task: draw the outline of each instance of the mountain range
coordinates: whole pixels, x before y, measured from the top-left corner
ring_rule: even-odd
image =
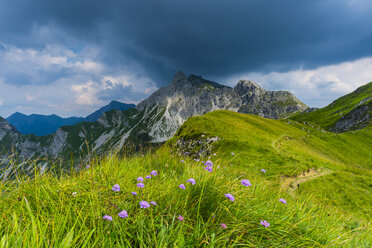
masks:
[[[24,134],[33,134],[37,136],[41,136],[51,134],[55,132],[59,128],[63,126],[71,126],[78,123],[83,122],[93,122],[97,121],[100,116],[105,112],[112,110],[126,110],[130,108],[134,108],[136,106],[133,104],[127,104],[116,101],[111,101],[110,103],[84,118],[82,117],[75,117],[63,118],[54,114],[52,115],[45,115],[35,114],[27,115],[17,112],[5,119],[21,133]]]
[[[19,156],[27,158],[33,156],[60,157],[65,158],[78,157],[91,151],[97,154],[103,154],[114,150],[118,151],[128,145],[142,146],[151,143],[160,143],[169,140],[188,118],[194,116],[200,116],[215,110],[227,110],[241,113],[252,114],[271,119],[291,118],[300,121],[309,121],[306,116],[315,116],[330,107],[313,111],[288,91],[267,91],[252,81],[240,80],[234,88],[222,85],[195,75],[185,76],[182,72],[178,72],[171,83],[155,92],[148,98],[139,103],[136,107],[124,111],[116,110],[105,112],[96,122],[83,122],[70,126],[63,126],[52,134],[40,137],[31,134],[23,135],[10,128],[3,129],[0,139],[0,145],[7,151],[15,150]],[[357,95],[358,102],[351,103],[347,112],[342,112],[345,116],[361,106],[366,106],[370,109],[369,105],[372,99],[364,97],[370,91],[372,84],[368,84],[363,88],[356,90],[351,96]],[[336,124],[336,118],[333,123],[322,127],[331,130]],[[370,123],[369,114],[363,122]],[[350,94],[346,96],[346,101],[350,98]],[[351,125],[355,129],[358,125]],[[332,107],[338,105],[333,103]]]
[[[21,157],[39,156],[70,157],[73,153],[76,157],[89,150],[98,153],[102,153],[108,150],[121,149],[127,144],[143,145],[142,144],[163,142],[171,138],[180,126],[191,116],[198,116],[214,110],[227,110],[258,115],[263,117],[276,119],[286,117],[309,108],[301,102],[292,94],[286,91],[267,91],[253,82],[242,80],[233,88],[216,83],[195,75],[185,76],[182,72],[178,72],[170,84],[160,89],[144,100],[134,108],[125,111],[115,110],[106,112],[95,122],[83,122],[70,126],[63,126],[52,134],[40,137],[35,136],[31,134],[25,135],[10,131],[0,140],[0,144],[8,151],[14,148]]]

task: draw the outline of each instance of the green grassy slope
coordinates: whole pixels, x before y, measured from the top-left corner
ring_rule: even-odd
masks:
[[[16,181],[0,182],[2,197],[0,203],[0,242],[2,247],[243,247],[372,247],[372,229],[370,225],[371,205],[371,167],[372,157],[368,148],[372,145],[372,130],[367,128],[353,133],[336,134],[322,131],[319,127],[300,124],[287,120],[273,120],[250,115],[226,111],[215,111],[200,117],[190,118],[181,128],[174,137],[155,153],[124,158],[119,158],[113,155],[91,161],[90,168],[83,168],[81,172],[58,176],[48,173],[33,179],[19,176]],[[200,161],[195,161],[193,155],[198,146],[188,150],[189,155],[177,156],[187,151],[175,151],[177,140],[200,140],[217,136],[221,139],[212,144],[210,159],[213,163],[213,172],[206,171],[203,161],[208,157],[202,157]],[[137,177],[149,175],[152,170],[156,170],[158,175],[144,180],[145,188],[137,188]],[[139,202],[144,201],[154,201],[158,204],[145,209],[140,207]],[[248,179],[253,186],[244,187],[241,179]],[[128,213],[127,219],[117,216],[123,209]],[[117,192],[111,191],[114,184],[120,185],[121,190]],[[236,197],[233,202],[224,196],[229,193]],[[266,228],[259,223],[264,219],[271,225]],[[103,215],[112,215],[113,221],[104,220]],[[190,178],[195,178],[195,186],[186,181]],[[280,203],[279,198],[284,198],[288,204]],[[298,183],[302,186],[298,189],[291,186]],[[180,184],[185,184],[185,189],[178,188]],[[178,219],[179,215],[184,217],[183,222]],[[222,223],[227,225],[226,230],[221,227]]]
[[[241,173],[260,177],[264,176],[266,180],[271,180],[273,185],[280,187],[289,181],[295,181],[294,176],[317,170],[316,174],[321,174],[323,170],[328,172],[316,180],[311,180],[301,183],[300,190],[294,192],[301,195],[313,195],[326,204],[331,204],[357,215],[367,216],[372,214],[372,186],[369,182],[372,178],[372,155],[371,151],[372,143],[372,128],[368,128],[352,133],[335,134],[311,125],[305,125],[286,120],[281,121],[262,118],[257,116],[224,111],[216,111],[200,117],[190,118],[181,128],[174,138],[167,143],[172,147],[178,139],[184,140],[197,139],[216,136],[222,139],[213,144],[212,153],[217,153],[218,157],[231,163],[231,167],[237,167]],[[268,172],[264,175],[260,172],[262,168]],[[230,152],[234,152],[237,156],[232,156]],[[308,185],[312,190],[307,190]]]
[[[345,115],[358,106],[360,106],[360,104],[363,100],[368,100],[361,105],[366,105],[372,102],[372,82],[369,83],[360,87],[351,93],[344,96],[336,100],[329,105],[325,107],[312,112],[307,113],[297,114],[291,118],[297,121],[305,121],[318,124],[320,126],[328,130],[333,127],[340,118]]]
[[[21,178],[14,182],[7,182],[0,184],[2,199],[0,203],[1,218],[0,225],[1,247],[228,247],[370,247],[372,240],[369,233],[371,229],[365,221],[337,212],[335,208],[319,205],[311,198],[293,198],[289,193],[274,189],[270,183],[271,173],[264,176],[242,174],[240,168],[230,166],[229,162],[222,159],[214,159],[214,172],[207,172],[201,162],[197,162],[187,157],[176,157],[163,147],[157,154],[122,159],[112,156],[98,162],[91,163],[91,167],[78,174],[59,177],[48,174],[33,179]],[[149,175],[152,170],[156,170],[158,175],[144,181],[145,187],[141,189],[137,188],[136,177]],[[141,200],[157,202],[144,210],[139,204]],[[244,187],[241,183],[241,179],[249,179],[253,186]],[[117,215],[123,210],[127,210],[128,218],[121,218]],[[119,184],[122,189],[118,192],[111,191],[114,184]],[[266,228],[259,223],[264,219],[271,225]],[[232,193],[236,200],[231,201],[224,196]],[[113,221],[103,220],[104,215],[112,215]],[[196,185],[185,182],[190,178],[195,178]],[[280,203],[279,198],[286,198],[287,204]],[[184,184],[186,189],[180,189],[179,184]],[[183,215],[183,222],[178,219],[179,215]],[[227,225],[226,230],[221,227],[222,223]],[[133,191],[138,192],[137,196],[131,195]]]

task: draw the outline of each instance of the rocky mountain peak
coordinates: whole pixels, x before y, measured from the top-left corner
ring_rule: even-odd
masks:
[[[257,88],[262,89],[262,87],[261,87],[256,83],[252,81],[248,80],[239,80],[239,83],[238,81],[237,87],[243,87],[252,89],[256,89]]]
[[[185,74],[181,71],[178,71],[175,75],[173,80],[174,82],[179,81],[185,80],[186,78]]]
[[[248,94],[261,94],[266,92],[266,90],[259,86],[259,85],[252,81],[246,80],[240,80],[236,86],[234,88],[235,92],[237,92],[240,96]]]

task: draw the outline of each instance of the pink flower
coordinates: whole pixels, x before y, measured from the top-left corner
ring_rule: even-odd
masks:
[[[117,215],[122,218],[127,218],[128,216],[127,212],[128,211],[124,210],[122,211]]]
[[[140,204],[140,208],[149,208],[150,206],[150,204],[149,203],[145,201],[142,201],[138,204]]]
[[[120,191],[120,186],[117,184],[115,184],[112,188],[112,190],[117,192]]]
[[[104,214],[103,219],[111,221],[113,220],[112,217],[113,216],[105,215]]]
[[[178,217],[179,221],[183,221],[184,220],[183,216],[179,215]]]
[[[270,222],[269,224],[266,220],[262,220],[261,219],[260,224],[267,228],[268,227],[270,226]]]
[[[252,186],[252,185],[248,179],[243,179],[241,182],[242,185],[246,187],[251,186]]]
[[[233,195],[231,194],[225,194],[225,198],[226,196],[230,201],[234,201],[235,200]]]
[[[152,170],[150,174],[153,176],[156,176],[157,174],[157,173],[154,169],[153,172]]]
[[[145,186],[143,183],[139,183],[138,182],[137,187],[142,188]]]
[[[193,185],[197,184],[196,183],[194,179],[192,178],[188,179],[187,182],[191,183]]]

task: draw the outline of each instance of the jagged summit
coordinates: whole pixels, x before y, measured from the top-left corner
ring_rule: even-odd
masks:
[[[184,111],[188,111],[188,104],[195,101],[195,104],[205,102],[205,106],[198,106],[199,109],[208,108],[210,104],[211,99],[216,97],[221,94],[229,95],[231,88],[203,78],[199,76],[192,74],[190,74],[187,78],[181,70],[175,76],[173,81],[168,85],[161,88],[155,92],[148,98],[139,103],[136,108],[140,111],[149,110],[155,106],[164,107],[168,106],[171,102],[175,102],[180,99],[185,100]],[[219,91],[215,91],[216,88]]]
[[[266,92],[266,90],[261,87],[256,83],[252,81],[246,80],[240,80],[236,86],[235,85],[234,89],[240,96],[244,95],[248,93],[253,94],[262,94]]]
[[[181,71],[178,71],[175,75],[173,80],[174,82],[178,81],[182,81],[182,80],[186,79],[186,78],[185,74]]]
[[[185,75],[182,71],[178,71],[175,75],[173,81],[167,86],[168,88],[167,90],[171,90],[172,87],[168,87],[169,86],[173,85],[171,86],[178,85],[174,87],[182,87],[182,85],[186,85],[190,86],[208,84],[212,85],[214,87],[222,87],[223,85],[216,83],[216,82],[205,79],[201,76],[193,74],[191,74],[188,76]],[[177,90],[181,88],[175,88]],[[223,87],[227,87],[229,86],[225,86]]]
[[[239,87],[251,90],[258,89],[256,88],[260,89],[264,89],[261,87],[256,83],[252,81],[248,80],[239,80],[238,84],[234,87],[237,88]]]

